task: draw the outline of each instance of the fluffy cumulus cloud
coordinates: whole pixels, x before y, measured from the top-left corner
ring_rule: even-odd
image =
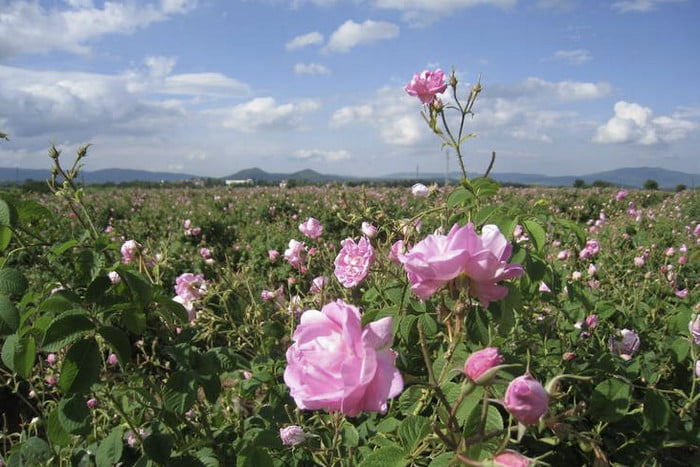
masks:
[[[517,92],[534,97],[547,97],[556,99],[563,102],[570,101],[576,101],[598,99],[609,95],[612,89],[609,83],[603,82],[594,83],[590,82],[579,82],[566,80],[557,82],[548,81],[535,77],[531,77],[524,80],[519,86],[515,88]]]
[[[361,105],[357,106],[345,106],[335,111],[332,116],[329,125],[333,128],[339,128],[360,121],[366,121],[373,115],[373,108],[369,105]]]
[[[480,6],[492,6],[504,9],[510,9],[516,5],[517,0],[373,0],[372,2],[376,7],[386,9],[397,10],[403,12],[403,18],[408,22],[419,25],[427,25],[438,19],[458,10]]]
[[[302,63],[297,63],[294,67],[294,72],[297,74],[323,75],[329,74],[330,70],[325,66],[321,64],[313,63],[306,64]]]
[[[91,40],[107,34],[127,34],[156,22],[165,21],[174,15],[186,13],[195,6],[195,2],[190,0],[162,0],[158,3],[106,2],[101,7],[97,7],[90,1],[72,0],[64,3],[62,8],[57,2],[49,2],[52,7],[45,7],[38,1],[21,1],[3,2],[2,11],[0,15],[0,59],[25,53],[45,53],[56,50],[61,50],[76,53],[87,53],[90,49],[87,43]]]
[[[399,27],[389,22],[367,20],[361,23],[357,23],[351,20],[349,20],[344,23],[335,31],[332,34],[323,50],[327,52],[347,52],[356,46],[368,44],[382,40],[392,39],[398,36],[399,32]]]
[[[278,104],[273,97],[259,97],[242,104],[229,108],[208,110],[203,113],[218,120],[223,127],[246,133],[252,133],[262,131],[278,131],[303,128],[303,115],[317,110],[321,106],[314,100],[304,100],[282,104]]]
[[[691,131],[698,129],[698,123],[675,116],[662,116],[654,118],[652,110],[635,103],[630,103],[623,101],[618,101],[614,107],[615,115],[605,124],[598,127],[593,141],[597,143],[635,143],[645,145],[651,145],[661,143],[668,143],[685,139]]]
[[[324,161],[333,162],[350,159],[352,155],[346,150],[330,150],[308,149],[301,149],[293,152],[293,158],[308,161]]]
[[[318,32],[311,32],[306,34],[294,37],[293,39],[289,41],[285,44],[285,48],[290,51],[309,46],[314,45],[318,45],[322,44],[324,39],[323,35]]]
[[[585,49],[575,49],[571,50],[560,50],[555,52],[551,59],[552,60],[570,64],[575,65],[581,65],[591,60],[592,57],[589,51]]]
[[[617,1],[612,3],[612,8],[622,12],[647,12],[655,10],[661,5],[671,3],[682,3],[689,0],[625,0],[623,1]]]

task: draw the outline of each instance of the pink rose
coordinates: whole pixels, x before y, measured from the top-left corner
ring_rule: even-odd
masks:
[[[279,432],[281,440],[283,445],[288,446],[295,446],[302,443],[307,437],[302,428],[296,425],[292,425],[287,427],[281,428]]]
[[[689,323],[689,330],[694,341],[698,345],[700,345],[700,314],[694,314],[691,319]]]
[[[528,458],[514,451],[506,450],[493,458],[494,463],[498,466],[509,467],[528,467],[532,465],[532,461]]]
[[[611,336],[609,340],[610,351],[620,356],[625,360],[629,360],[638,352],[640,345],[640,340],[637,334],[632,330],[627,329],[617,330],[614,336]]]
[[[397,396],[403,389],[403,380],[395,365],[396,353],[389,348],[393,339],[391,317],[386,317],[362,327],[359,309],[340,300],[325,305],[321,311],[308,310],[303,313],[293,336],[294,343],[287,351],[286,356],[288,364],[284,373],[285,384],[289,387],[291,395],[300,409],[313,410],[339,411],[349,416],[355,416],[364,411],[385,413],[387,409],[387,399]]]
[[[600,249],[600,243],[596,240],[588,240],[585,246],[578,255],[582,259],[588,259],[595,256],[599,253]]]
[[[463,372],[473,381],[479,384],[487,383],[494,377],[492,370],[503,362],[503,358],[500,354],[498,348],[494,347],[488,347],[473,353],[466,360]]]
[[[269,261],[273,262],[274,261],[280,256],[280,252],[276,250],[272,249],[268,250],[268,257]]]
[[[375,252],[368,238],[362,237],[357,244],[350,237],[341,242],[342,247],[334,262],[335,266],[334,274],[342,285],[347,288],[356,286],[364,280],[368,273],[371,266],[375,259]]]
[[[299,224],[299,230],[306,236],[312,239],[316,239],[322,235],[323,227],[317,219],[310,217],[303,223]]]
[[[202,274],[184,273],[177,277],[175,281],[176,283],[174,287],[176,294],[184,300],[184,301],[191,302],[195,301],[203,297],[207,290],[207,283]]]
[[[192,322],[196,316],[196,312],[195,307],[193,302],[188,300],[183,299],[180,295],[176,295],[172,300],[180,304],[184,307],[188,314],[188,322]]]
[[[373,238],[377,234],[378,230],[375,226],[368,222],[362,222],[361,229],[363,235],[369,238]]]
[[[504,406],[518,421],[524,424],[534,424],[545,414],[548,408],[549,400],[549,396],[542,384],[535,380],[530,374],[526,374],[512,380],[508,386],[504,398]]]
[[[125,264],[129,264],[135,261],[139,250],[141,246],[139,243],[134,240],[128,240],[122,244],[120,249],[122,256],[122,262]]]
[[[417,183],[412,186],[411,191],[414,197],[426,197],[429,195],[430,191],[428,187],[421,183]]]
[[[435,100],[436,94],[444,92],[447,87],[444,73],[440,68],[433,71],[425,70],[419,75],[415,74],[410,82],[406,85],[405,89],[408,94],[419,98],[423,104],[430,104]]]
[[[474,230],[472,224],[460,228],[456,223],[447,235],[431,234],[415,245],[406,253],[397,257],[403,266],[412,285],[411,289],[415,295],[422,299],[427,299],[448,282],[454,279],[464,271],[464,266],[469,256],[468,245],[469,232]]]
[[[312,283],[310,288],[309,293],[314,294],[321,294],[327,285],[328,285],[329,281],[328,277],[324,276],[318,276],[312,280]]]
[[[400,266],[401,262],[400,258],[404,255],[404,253],[408,250],[403,240],[398,240],[393,243],[390,249],[389,255],[389,259],[392,263]]]
[[[307,252],[305,244],[293,239],[289,241],[288,247],[284,253],[284,258],[289,262],[291,266],[297,269],[301,269],[303,267],[306,260],[306,254]]]

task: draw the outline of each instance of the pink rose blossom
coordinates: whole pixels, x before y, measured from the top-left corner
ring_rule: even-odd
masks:
[[[642,267],[645,265],[645,261],[644,257],[640,256],[634,258],[634,265],[637,267]]]
[[[289,241],[288,247],[284,253],[284,257],[289,263],[293,267],[297,269],[301,269],[306,261],[306,254],[307,252],[305,244],[293,239]]]
[[[110,353],[107,358],[107,363],[111,366],[115,366],[117,365],[119,361],[117,355],[113,353]]]
[[[211,251],[209,248],[203,247],[201,247],[199,252],[201,257],[206,260],[211,258]]]
[[[317,219],[310,217],[303,223],[299,225],[299,229],[301,233],[308,237],[312,239],[316,239],[320,237],[323,231],[323,227]]]
[[[688,289],[686,288],[682,289],[680,289],[675,291],[675,295],[679,298],[686,298],[688,294]]]
[[[678,259],[678,263],[682,265],[683,265],[687,264],[688,260],[687,256],[683,255],[681,255]]]
[[[700,345],[700,314],[694,314],[691,319],[689,323],[689,330],[691,334],[693,340],[695,344]]]
[[[695,376],[698,378],[700,378],[700,359],[696,361],[695,366]]]
[[[375,259],[375,252],[368,238],[363,236],[357,244],[350,237],[341,242],[342,247],[334,262],[335,268],[334,274],[342,285],[347,288],[356,286],[364,280],[368,273],[371,266]]]
[[[46,362],[50,365],[54,365],[58,360],[58,358],[57,354],[53,353],[49,353],[46,358]]]
[[[463,371],[470,379],[478,384],[483,384],[488,382],[493,378],[494,374],[490,371],[502,363],[504,358],[500,355],[498,347],[487,347],[474,353],[467,358]]]
[[[559,252],[557,256],[557,259],[562,261],[567,260],[570,254],[569,250],[563,250]]]
[[[276,250],[272,249],[271,249],[269,250],[268,251],[268,257],[269,261],[273,262],[280,256],[280,252]]]
[[[312,279],[312,284],[309,291],[312,294],[321,294],[329,282],[329,278],[325,276],[320,276]]]
[[[377,227],[372,224],[368,222],[362,222],[361,228],[362,234],[368,238],[372,238],[376,235],[378,231]]]
[[[405,87],[406,92],[411,96],[418,97],[423,104],[430,104],[436,99],[436,94],[444,92],[447,87],[444,73],[440,68],[433,71],[425,70],[420,74],[415,74],[410,82]]]
[[[615,198],[617,201],[621,201],[625,199],[627,197],[628,193],[628,191],[624,190],[620,190],[616,193]]]
[[[122,263],[126,264],[130,264],[135,261],[139,250],[141,245],[134,240],[128,240],[122,244],[120,249],[122,256]]]
[[[417,183],[412,186],[411,191],[413,195],[413,196],[421,198],[426,197],[429,195],[430,191],[428,187],[421,183]]]
[[[86,401],[86,403],[87,407],[91,409],[95,408],[99,405],[99,401],[95,398],[91,398]]]
[[[595,256],[599,253],[600,249],[600,243],[596,240],[588,240],[585,246],[578,255],[582,259],[588,259]]]
[[[693,231],[693,235],[697,237],[700,237],[700,223],[699,223],[694,227]]]
[[[541,281],[539,286],[538,289],[540,292],[547,293],[551,293],[551,289],[550,288],[545,282]]]
[[[545,414],[548,408],[549,400],[549,395],[541,383],[536,380],[529,374],[525,374],[511,381],[506,390],[504,398],[504,406],[518,421],[524,424],[534,424]]]
[[[617,330],[614,336],[611,336],[609,340],[609,345],[611,352],[620,356],[625,360],[629,360],[638,352],[640,345],[640,340],[637,334],[632,330],[627,329]]]
[[[304,442],[307,437],[302,428],[296,425],[292,425],[280,429],[279,433],[281,438],[283,446],[295,446]]]
[[[180,304],[184,307],[188,314],[188,322],[192,322],[196,316],[196,312],[194,304],[192,301],[185,299],[177,294],[172,300]]]
[[[528,467],[532,465],[532,461],[528,458],[514,451],[506,450],[493,458],[493,461],[496,466],[511,467]]]
[[[389,259],[393,264],[397,265],[397,266],[401,264],[401,257],[405,254],[408,249],[405,244],[403,240],[398,240],[393,243],[390,249],[389,255]]]
[[[203,297],[207,290],[207,283],[202,274],[184,273],[176,278],[174,288],[177,296],[181,297],[184,301],[193,302]]]
[[[393,340],[391,317],[386,317],[362,327],[359,309],[340,300],[325,305],[321,311],[308,310],[303,313],[293,336],[294,344],[286,351],[287,364],[284,374],[284,380],[299,409],[337,411],[353,417],[364,411],[385,413],[387,409],[387,399],[397,396],[403,389],[403,380],[395,365],[396,353],[389,348]]]

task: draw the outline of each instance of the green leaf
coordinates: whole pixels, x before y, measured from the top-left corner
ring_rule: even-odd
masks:
[[[651,430],[662,430],[668,428],[668,424],[671,416],[671,409],[667,398],[657,391],[653,390],[648,390],[645,395],[644,400],[644,406],[643,410],[645,427]]]
[[[89,391],[91,386],[99,380],[101,364],[99,347],[94,338],[90,337],[73,344],[66,354],[63,363],[60,374],[59,385],[60,389],[66,393],[85,393]]]
[[[595,387],[591,398],[590,409],[590,413],[593,417],[603,421],[612,422],[619,420],[626,415],[630,403],[631,393],[631,386],[627,383],[617,379],[610,378],[600,383]]]
[[[0,272],[0,293],[8,295],[15,295],[19,296],[25,293],[28,286],[28,282],[22,273],[16,269],[12,268],[3,268]]]
[[[171,437],[165,434],[155,433],[144,438],[143,445],[145,454],[152,460],[160,464],[167,464],[169,460],[174,443]]]
[[[483,389],[480,387],[475,387],[469,394],[464,397],[455,414],[455,416],[460,425],[465,425],[473,411],[477,405],[480,409],[483,398]],[[442,388],[449,403],[454,406],[462,390],[462,385],[452,382],[448,382],[443,385]]]
[[[49,297],[38,307],[41,314],[58,314],[74,308],[77,302],[71,299],[74,297],[58,293]]]
[[[12,231],[10,227],[2,225],[0,228],[0,252],[5,251],[9,245],[11,241],[12,237]]]
[[[122,368],[131,360],[131,345],[127,334],[119,328],[111,326],[103,326],[98,331],[99,333],[114,351],[117,356]]]
[[[449,467],[453,465],[454,456],[455,456],[454,452],[444,452],[436,457],[430,462],[429,467]]]
[[[144,276],[129,269],[123,266],[119,266],[116,270],[122,279],[127,285],[131,292],[134,299],[139,305],[144,306],[148,305],[152,299],[152,289],[150,284]]]
[[[122,323],[126,328],[130,332],[139,335],[146,329],[147,322],[145,313],[136,309],[127,309],[122,312]]]
[[[399,397],[398,405],[402,414],[409,415],[413,413],[419,406],[429,389],[418,385],[412,385],[404,390]]]
[[[575,222],[568,219],[560,218],[555,218],[555,222],[567,230],[571,232],[575,235],[580,246],[584,245],[586,241],[586,234],[582,228]]]
[[[397,430],[401,423],[400,421],[393,417],[388,417],[381,420],[377,425],[375,430],[379,433],[391,433]]]
[[[0,294],[0,336],[13,333],[17,330],[19,323],[19,313],[14,304],[5,296]]]
[[[419,323],[422,327],[426,337],[429,339],[433,337],[437,334],[438,330],[438,325],[434,318],[428,313],[424,313],[418,316]]]
[[[59,256],[70,249],[75,247],[79,245],[79,241],[72,239],[57,245],[51,248],[50,253],[55,256]]]
[[[66,446],[70,444],[71,439],[71,435],[68,433],[60,422],[60,410],[57,406],[49,415],[47,419],[47,432],[49,440],[53,443],[60,446]]]
[[[33,200],[22,200],[17,205],[18,220],[22,223],[28,223],[52,217],[53,213],[43,205]]]
[[[540,224],[539,222],[533,219],[528,219],[523,221],[523,225],[527,231],[532,242],[537,252],[542,252],[545,246],[546,236],[544,228]]]
[[[110,467],[118,463],[121,458],[123,449],[123,435],[124,429],[120,426],[116,426],[110,433],[99,445],[95,454],[96,467]]]
[[[342,425],[342,440],[344,446],[353,447],[357,447],[359,444],[359,434],[357,430],[352,423],[347,422]]]
[[[475,201],[475,195],[462,186],[459,186],[452,191],[448,198],[447,203],[448,208],[455,208],[459,207],[463,208],[467,208],[473,205]]]
[[[34,466],[43,465],[47,465],[52,456],[51,450],[48,444],[42,439],[35,437],[27,438],[22,444],[20,455],[22,459],[20,465]]]
[[[236,467],[271,467],[275,465],[271,456],[263,448],[252,446],[245,449],[240,453],[236,463]]]
[[[157,299],[158,306],[156,309],[156,313],[162,317],[165,321],[167,323],[171,325],[175,325],[187,323],[189,319],[188,313],[182,304],[176,302],[169,297]]]
[[[406,453],[402,448],[397,445],[387,445],[389,446],[384,446],[374,451],[362,460],[358,467],[404,467],[408,464],[405,458]]]
[[[104,295],[110,287],[112,283],[108,276],[100,275],[95,278],[88,286],[85,296],[86,301],[91,302],[98,302]]]
[[[55,352],[80,339],[88,332],[94,329],[94,324],[90,319],[86,311],[82,310],[74,310],[65,312],[53,319],[46,331],[42,343],[42,349],[49,352]]]
[[[163,402],[166,409],[180,414],[186,412],[191,407],[195,400],[196,396],[195,377],[191,372],[178,371],[174,373],[166,383],[163,392]]]
[[[64,430],[68,433],[76,435],[85,435],[90,433],[91,429],[91,418],[89,409],[87,406],[85,397],[78,394],[73,394],[62,398],[58,405],[58,419]]]
[[[11,334],[6,339],[2,348],[1,358],[3,362],[8,368],[24,378],[28,378],[31,374],[36,354],[36,345],[34,337],[30,335],[26,336],[20,338],[17,334]]]
[[[471,185],[476,195],[480,200],[484,200],[486,198],[491,197],[499,191],[500,187],[499,183],[492,179],[483,177],[479,177],[471,180]]]
[[[676,363],[680,363],[684,361],[687,357],[690,351],[690,344],[688,339],[680,337],[674,340],[670,347],[671,353]]]
[[[17,213],[15,208],[13,204],[9,203],[4,199],[0,198],[0,226],[14,226],[16,222],[17,217]]]
[[[416,415],[412,415],[405,418],[399,427],[398,432],[401,441],[401,445],[405,448],[406,452],[411,452],[431,431],[430,420],[424,417]]]

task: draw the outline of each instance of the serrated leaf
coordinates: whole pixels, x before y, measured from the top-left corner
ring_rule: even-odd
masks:
[[[145,454],[152,460],[160,464],[167,464],[169,460],[174,442],[170,436],[164,434],[157,433],[144,437],[143,446]]]
[[[124,431],[122,427],[118,426],[113,428],[109,435],[100,443],[95,455],[96,467],[110,467],[118,463],[121,458],[123,449],[123,435]]]
[[[645,426],[651,430],[662,430],[667,428],[671,415],[671,409],[667,398],[657,391],[653,390],[647,390],[644,399],[644,406],[643,410]]]
[[[12,237],[12,231],[10,227],[2,225],[0,228],[0,252],[5,251],[9,245],[11,241]]]
[[[196,396],[195,377],[189,372],[180,371],[173,374],[165,385],[163,392],[163,404],[166,409],[176,413],[184,413],[191,407],[195,400]]]
[[[33,200],[22,200],[17,205],[18,220],[23,223],[28,223],[51,217],[53,214],[48,208]]]
[[[22,444],[20,455],[22,459],[20,465],[34,466],[37,465],[46,465],[53,455],[47,442],[42,439],[36,437],[32,437],[25,440]]]
[[[431,432],[431,428],[429,419],[418,415],[412,415],[405,418],[399,427],[398,432],[402,445],[406,452],[411,452],[415,447],[419,443]]]
[[[70,309],[74,308],[77,302],[68,295],[58,293],[47,298],[39,307],[39,312],[42,314],[58,314]]]
[[[457,208],[455,207],[467,208],[473,205],[475,201],[475,197],[474,194],[462,186],[461,186],[454,189],[450,194],[447,200],[447,204],[448,208]]]
[[[236,467],[273,467],[275,464],[271,456],[264,449],[253,446],[245,449],[240,454],[238,458],[237,457]]]
[[[631,388],[629,384],[617,379],[610,378],[601,382],[595,387],[591,398],[590,407],[590,412],[591,416],[603,421],[612,422],[619,420],[626,415],[630,402],[631,392]]]
[[[16,221],[17,215],[16,210],[12,204],[7,202],[5,199],[0,198],[0,226],[14,226]]]
[[[98,332],[115,352],[122,367],[123,367],[131,360],[131,345],[128,337],[126,333],[120,329],[112,326],[104,326],[99,329]]]
[[[68,433],[76,435],[85,435],[91,432],[90,419],[91,421],[90,412],[86,403],[86,399],[81,394],[73,394],[62,398],[58,405],[58,419],[64,430]]]
[[[72,239],[57,245],[51,248],[50,252],[55,256],[59,256],[70,249],[75,247],[79,245],[79,241]]]
[[[104,296],[105,292],[109,289],[112,284],[111,280],[106,275],[100,275],[93,280],[88,286],[85,296],[86,301],[91,302],[97,302]]]
[[[359,467],[405,467],[407,460],[405,459],[406,453],[402,448],[397,445],[387,445],[389,446],[384,446],[374,451],[366,457],[360,462]]]
[[[17,330],[20,318],[19,313],[14,304],[5,296],[0,294],[0,336],[1,336],[13,333]]]
[[[545,246],[546,236],[544,228],[540,224],[539,222],[533,219],[528,219],[523,221],[523,225],[528,233],[531,240],[537,252],[542,252]]]
[[[148,305],[151,301],[152,297],[152,289],[150,284],[144,276],[120,265],[116,270],[122,279],[126,284],[130,290],[134,299],[139,305],[144,306]]]
[[[34,337],[30,335],[21,337],[16,334],[11,334],[6,339],[3,345],[1,358],[4,364],[10,369],[22,377],[27,378],[31,375],[31,371],[33,367],[36,354],[36,345]]]
[[[53,443],[60,446],[67,446],[71,440],[71,436],[65,429],[60,422],[59,417],[59,412],[60,410],[57,406],[49,415],[46,421],[48,438]]]
[[[0,272],[0,293],[8,295],[15,295],[19,296],[25,293],[28,286],[28,282],[24,276],[19,270],[12,268],[3,268]]]
[[[101,364],[99,348],[94,338],[87,338],[72,345],[66,354],[60,373],[59,386],[64,393],[84,393],[89,392],[91,385],[99,381]]]
[[[94,329],[94,324],[89,317],[86,311],[82,310],[74,310],[65,312],[53,319],[46,331],[42,343],[42,349],[49,352],[55,352],[80,339],[88,332]]]

